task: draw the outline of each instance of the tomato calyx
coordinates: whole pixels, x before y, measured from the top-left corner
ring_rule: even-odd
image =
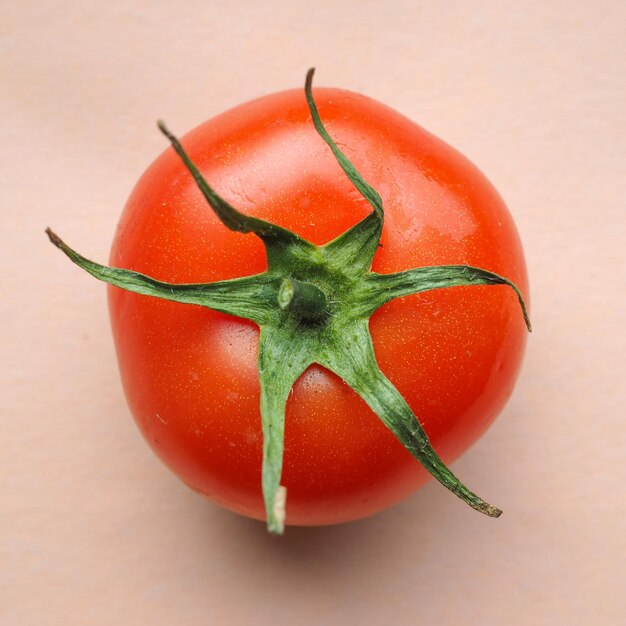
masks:
[[[50,228],[46,231],[52,243],[60,249],[77,265],[100,280],[132,292],[188,304],[195,304],[254,321],[260,328],[258,366],[261,395],[260,403],[263,437],[262,485],[268,528],[273,533],[283,533],[286,514],[286,491],[281,482],[283,460],[285,407],[292,385],[311,364],[317,363],[337,374],[362,398],[412,455],[440,482],[473,508],[491,517],[498,517],[502,512],[466,488],[439,458],[419,421],[400,393],[379,369],[368,327],[369,317],[381,306],[395,298],[430,290],[466,285],[502,285],[512,289],[517,296],[526,325],[531,330],[523,295],[511,281],[485,269],[463,265],[422,267],[392,274],[371,273],[372,260],[379,246],[384,217],[383,204],[379,195],[362,177],[329,135],[320,118],[312,93],[313,70],[309,70],[305,84],[305,94],[315,128],[331,150],[343,171],[373,209],[366,217],[335,239],[324,245],[318,246],[275,224],[241,213],[213,190],[193,163],[176,137],[159,121],[159,127],[183,162],[209,205],[225,226],[237,232],[256,234],[265,244],[268,268],[263,274],[204,284],[171,284],[129,270],[104,266],[87,259],[68,246]]]

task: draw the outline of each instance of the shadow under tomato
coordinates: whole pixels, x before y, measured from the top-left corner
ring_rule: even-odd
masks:
[[[271,535],[266,530],[264,523],[243,517],[222,509],[212,511],[219,525],[228,524],[230,532],[230,539],[237,541],[251,560],[262,559],[266,567],[279,569],[298,563],[298,567],[289,571],[293,574],[299,570],[310,573],[317,570],[321,576],[328,576],[331,571],[333,578],[348,573],[356,567],[365,568],[376,567],[380,575],[382,562],[393,563],[402,558],[407,541],[411,543],[413,552],[419,552],[418,546],[439,526],[437,520],[446,515],[447,500],[428,488],[388,510],[364,519],[338,525],[309,527],[287,526],[282,536]]]

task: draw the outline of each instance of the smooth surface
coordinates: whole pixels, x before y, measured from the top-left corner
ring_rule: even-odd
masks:
[[[624,9],[620,2],[443,3],[379,2],[310,3],[190,2],[182,8],[163,2],[5,3],[0,24],[0,112],[2,116],[1,238],[2,288],[2,433],[0,437],[0,625],[75,624],[101,625],[282,624],[611,625],[623,622],[624,475],[624,249],[625,84]],[[523,238],[531,280],[534,328],[519,384],[506,410],[483,439],[453,467],[506,512],[499,520],[489,520],[466,508],[433,482],[396,508],[362,522],[325,529],[290,529],[282,540],[267,536],[262,525],[226,513],[184,488],[156,459],[138,434],[123,398],[109,330],[104,287],[84,276],[47,243],[43,230],[48,224],[89,256],[105,261],[121,209],[138,176],[165,144],[152,121],[162,116],[178,133],[225,109],[259,95],[300,85],[309,65],[318,67],[317,83],[359,91],[392,106],[461,150],[487,173],[506,200]]]

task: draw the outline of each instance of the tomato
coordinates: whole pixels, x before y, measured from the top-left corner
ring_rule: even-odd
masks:
[[[266,518],[261,489],[262,441],[257,353],[260,331],[255,323],[199,306],[171,302],[109,287],[110,315],[124,389],[140,431],[162,461],[189,486],[224,507],[256,519]],[[317,88],[314,96],[326,128],[368,183],[380,193],[386,211],[382,237],[371,269],[386,274],[420,266],[455,264],[477,266],[507,277],[527,296],[527,278],[521,244],[511,217],[498,193],[478,169],[454,149],[393,110],[369,98],[339,89]],[[399,298],[380,307],[369,320],[378,365],[406,399],[444,462],[451,463],[483,434],[512,394],[527,338],[516,295],[504,286],[481,285],[439,289]],[[241,212],[281,225],[320,246],[362,220],[372,209],[343,172],[316,131],[302,90],[289,90],[246,103],[205,122],[181,139],[186,151],[212,187]],[[287,401],[282,482],[288,492],[287,523],[298,525],[334,524],[367,516],[400,501],[430,477],[359,396],[341,378],[319,365],[311,365],[297,381]],[[262,273],[268,265],[262,242],[254,236],[228,230],[212,212],[179,157],[169,148],[144,173],[127,202],[113,244],[109,263],[173,283],[204,283]]]

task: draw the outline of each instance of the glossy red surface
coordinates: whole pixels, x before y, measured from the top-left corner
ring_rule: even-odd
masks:
[[[173,303],[109,288],[110,311],[124,388],[138,427],[160,458],[191,487],[233,511],[257,518],[264,518],[260,484],[262,447],[256,355],[258,329],[254,324],[198,307]],[[389,108],[357,94],[331,89],[313,91],[325,126],[368,182],[382,195],[386,214],[381,244],[372,270],[387,273],[425,265],[470,264],[494,271],[516,282],[527,297],[527,280],[522,250],[512,219],[496,191],[477,168],[455,150]],[[485,431],[511,394],[523,353],[526,331],[515,295],[505,286],[476,286],[433,291],[392,301],[373,315],[370,325],[379,364],[414,409],[440,455],[450,463]],[[352,186],[313,127],[301,89],[272,95],[237,107],[199,126],[181,141],[214,189],[243,212],[276,222],[320,245],[337,236],[368,213],[370,207]],[[288,488],[287,524],[307,525],[343,522],[374,513],[406,497],[429,476],[364,404],[337,376],[315,365],[297,381],[287,407],[283,484]],[[256,237],[229,232],[215,217],[174,152],[168,148],[148,169],[129,198],[112,249],[110,264],[139,271],[169,282],[206,282],[262,272],[266,266],[263,246]],[[479,493],[481,485],[468,485]]]

